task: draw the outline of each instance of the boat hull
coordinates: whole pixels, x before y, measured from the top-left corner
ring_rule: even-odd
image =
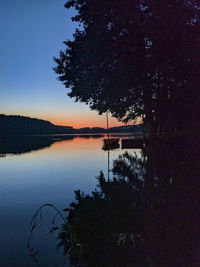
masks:
[[[118,144],[119,142],[119,138],[112,138],[108,139],[103,139],[103,144],[105,145],[109,145]]]
[[[121,139],[117,138],[110,138],[108,139],[103,139],[103,149],[107,150],[112,149],[119,148],[119,140]]]

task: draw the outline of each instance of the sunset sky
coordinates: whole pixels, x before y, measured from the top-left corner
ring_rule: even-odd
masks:
[[[60,82],[56,80],[56,75],[51,68],[54,67],[53,56],[58,56],[60,50],[64,48],[63,41],[68,39],[72,39],[72,35],[76,26],[70,19],[73,14],[73,10],[68,10],[63,7],[66,0],[0,0],[0,21],[1,25],[0,32],[1,36],[0,49],[0,55],[1,59],[0,66],[0,113],[30,116],[48,120],[55,124],[72,126],[78,128],[87,126],[92,127],[98,126],[102,127],[106,127],[106,123],[105,116],[99,116],[97,112],[91,110],[84,104],[75,102],[67,96],[67,90]],[[110,126],[115,126],[120,125],[115,119],[110,119]]]

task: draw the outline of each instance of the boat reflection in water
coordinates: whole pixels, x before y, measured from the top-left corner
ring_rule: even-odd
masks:
[[[76,191],[75,196],[76,201],[71,203],[70,207],[66,209],[67,213],[67,218],[63,220],[63,224],[56,228],[60,242],[59,246],[63,246],[64,251],[70,258],[72,263],[81,266],[198,266],[200,261],[200,183],[199,147],[179,143],[171,144],[150,145],[143,149],[141,154],[126,152],[121,155],[113,162],[112,177],[105,178],[102,171],[98,177],[98,187],[89,195]],[[37,215],[33,223],[38,223]]]

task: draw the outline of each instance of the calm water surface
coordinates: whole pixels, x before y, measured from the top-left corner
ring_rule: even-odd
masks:
[[[40,205],[47,203],[51,203],[60,209],[67,207],[70,202],[74,199],[74,190],[80,189],[88,194],[95,188],[97,181],[95,178],[102,169],[107,176],[108,164],[108,152],[102,150],[102,142],[103,136],[72,136],[66,140],[62,140],[58,137],[51,137],[50,141],[31,146],[31,142],[35,143],[36,137],[29,137],[28,147],[24,145],[25,140],[18,142],[8,143],[7,154],[5,142],[1,152],[0,165],[0,177],[1,181],[0,192],[0,234],[1,238],[0,249],[0,266],[34,266],[34,263],[27,250],[26,246],[30,227],[29,223],[34,213]],[[40,249],[40,262],[41,266],[57,266],[68,265],[67,260],[62,257],[62,250],[56,250],[56,237],[52,235],[43,235],[47,231],[50,223],[51,211],[47,209],[43,214],[43,220],[36,239],[36,244]],[[122,153],[122,149],[117,149],[110,152],[110,163]],[[140,154],[140,149],[130,150]]]

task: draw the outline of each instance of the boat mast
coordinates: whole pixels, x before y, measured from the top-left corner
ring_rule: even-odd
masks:
[[[110,150],[108,150],[108,182],[110,179],[110,174],[109,176],[110,172],[109,166],[110,164]]]
[[[107,124],[107,130],[108,140],[109,138],[109,130],[108,117],[108,111],[106,112]]]

